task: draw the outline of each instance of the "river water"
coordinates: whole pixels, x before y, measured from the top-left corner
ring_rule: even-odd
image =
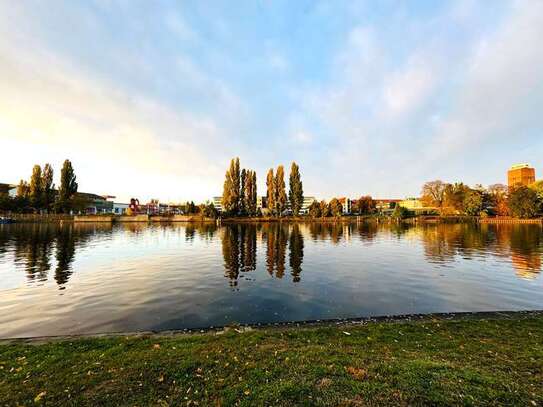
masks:
[[[220,326],[236,323],[264,323],[416,313],[543,309],[543,279],[540,274],[543,251],[543,233],[540,225],[497,225],[447,224],[408,226],[369,224],[243,224],[218,227],[212,224],[170,224],[153,225],[135,224],[24,224],[0,225],[0,338],[146,330],[163,330]]]

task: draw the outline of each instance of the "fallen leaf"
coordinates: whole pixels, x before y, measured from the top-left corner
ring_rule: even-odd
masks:
[[[346,367],[346,371],[350,374],[356,379],[359,380],[363,380],[367,378],[367,370],[350,366]]]
[[[35,397],[34,402],[37,403],[46,395],[46,391],[43,391],[41,392]]]
[[[346,336],[350,336],[352,334],[350,332],[344,331],[343,330],[343,334],[348,335]]]
[[[160,344],[154,344],[153,347],[155,349],[160,349]]]

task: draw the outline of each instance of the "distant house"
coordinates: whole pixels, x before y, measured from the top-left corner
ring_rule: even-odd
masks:
[[[352,203],[352,202],[349,198],[343,197],[339,198],[338,199],[338,200],[342,207],[342,212],[344,215],[349,214],[351,213]]]
[[[396,205],[400,204],[403,201],[400,199],[374,199],[375,207],[379,212],[386,212],[393,211]]]
[[[121,203],[115,203],[114,201],[113,206],[113,214],[118,215],[124,215],[127,211],[129,207],[129,204]]]
[[[11,184],[0,183],[0,195],[4,194],[9,196],[11,197],[16,197],[17,185]]]
[[[399,203],[400,206],[410,210],[412,210],[420,209],[424,208],[423,202],[418,198],[406,198]]]
[[[114,205],[113,201],[108,200],[116,197],[112,196],[106,195],[99,195],[91,193],[78,192],[75,197],[84,201],[85,205],[84,213],[93,215],[100,214],[109,214],[113,213],[113,209]]]

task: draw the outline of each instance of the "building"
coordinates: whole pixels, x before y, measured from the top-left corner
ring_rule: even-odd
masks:
[[[116,198],[114,196],[104,195],[104,196],[88,193],[78,192],[75,197],[82,200],[85,202],[85,213],[90,215],[103,214],[109,214],[113,213],[114,203],[108,199]]]
[[[113,214],[118,215],[124,215],[128,209],[129,208],[129,204],[119,203],[113,203]]]
[[[340,197],[342,198],[338,198],[338,200],[342,207],[342,213],[345,214],[349,214],[351,213],[351,209],[352,201],[349,199],[345,197]]]
[[[309,213],[309,207],[315,202],[317,202],[316,198],[312,196],[304,196],[304,197],[302,205],[300,212],[300,214],[304,214],[304,215]]]
[[[424,207],[423,202],[418,198],[406,198],[399,203],[400,206],[410,210],[423,209]]]
[[[403,201],[399,199],[374,199],[375,208],[380,212],[382,212],[393,211],[396,205],[400,204]]]
[[[535,182],[535,169],[528,164],[518,164],[512,166],[508,171],[507,175],[508,177],[508,184],[509,188],[516,186],[521,185],[527,186]]]
[[[219,213],[222,212],[222,196],[215,196],[217,197],[213,197],[211,201],[213,204],[215,208]]]
[[[17,185],[12,184],[8,184],[0,183],[0,195],[5,194],[5,195],[9,195],[11,197],[16,197]]]

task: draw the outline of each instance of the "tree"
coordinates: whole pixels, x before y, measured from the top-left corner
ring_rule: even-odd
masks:
[[[501,184],[494,184],[489,186],[487,190],[489,195],[490,200],[489,205],[494,213],[499,216],[509,216],[509,209],[507,200],[508,186]]]
[[[20,198],[25,198],[25,199],[29,197],[30,190],[29,186],[27,182],[23,180],[20,180],[19,184],[18,184],[16,192],[16,196]]]
[[[483,192],[476,190],[469,190],[465,195],[463,202],[463,208],[465,213],[470,216],[478,216],[483,209]]]
[[[250,212],[252,216],[257,215],[257,202],[258,198],[257,193],[257,182],[256,171],[252,171],[251,180],[251,191]]]
[[[266,180],[267,192],[266,199],[267,197],[267,205],[268,209],[273,213],[271,214],[275,213],[276,197],[275,178],[273,169],[269,169]]]
[[[543,180],[540,180],[535,182],[529,186],[530,188],[531,189],[535,191],[540,201],[543,202]]]
[[[371,196],[361,196],[356,202],[355,209],[355,213],[362,214],[370,214],[375,208],[375,203]]]
[[[337,217],[341,216],[343,211],[343,208],[340,202],[335,198],[334,198],[330,201],[329,206],[329,210],[332,216]]]
[[[275,185],[275,192],[276,202],[275,200],[276,214],[279,216],[281,216],[287,206],[287,200],[286,187],[284,179],[284,169],[282,165],[279,165],[276,171],[275,180],[274,187]]]
[[[43,190],[42,179],[42,173],[41,168],[38,164],[33,167],[32,175],[30,180],[29,191],[29,195],[31,206],[36,210],[41,209],[42,205]]]
[[[42,177],[43,196],[42,200],[44,209],[48,211],[50,210],[54,202],[54,197],[55,191],[54,193],[53,174],[53,169],[51,165],[47,163],[43,168]]]
[[[401,220],[406,218],[409,216],[409,212],[408,209],[397,204],[391,216],[395,219],[397,220]]]
[[[465,212],[464,203],[466,196],[471,190],[468,186],[462,183],[457,183],[453,184],[444,184],[443,199],[442,206],[460,212]]]
[[[531,218],[537,215],[540,209],[540,202],[535,191],[525,186],[517,186],[510,192],[508,202],[510,211],[513,216],[519,218]]]
[[[326,201],[322,200],[319,205],[320,207],[321,218],[322,217],[326,217],[330,216],[330,208]]]
[[[436,180],[434,181],[426,182],[423,186],[421,193],[421,198],[426,205],[431,206],[442,207],[444,199],[445,191],[447,184],[446,184],[440,180]]]
[[[246,179],[248,171],[245,168],[241,170],[240,183],[239,209],[240,214],[245,215],[247,214],[247,206],[248,202],[246,199],[246,192],[247,186],[248,188],[247,182],[251,182]]]
[[[298,165],[294,161],[291,166],[291,170],[289,178],[289,199],[291,208],[294,215],[298,216],[303,204],[303,187],[300,174]]]
[[[239,213],[240,205],[240,181],[239,158],[231,159],[230,167],[225,174],[225,179],[223,189],[222,204],[223,208],[226,213],[236,215]]]
[[[308,212],[309,216],[313,218],[317,218],[321,217],[321,209],[319,204],[317,201],[313,201],[310,206],[309,205]]]
[[[71,205],[71,201],[78,189],[78,185],[76,181],[76,177],[71,163],[69,160],[65,160],[62,167],[61,172],[61,180],[60,187],[58,193],[58,201],[57,203],[60,211],[64,212],[69,210]]]
[[[209,203],[207,204],[200,204],[200,213],[205,217],[214,219],[218,217],[218,213],[213,203]]]

